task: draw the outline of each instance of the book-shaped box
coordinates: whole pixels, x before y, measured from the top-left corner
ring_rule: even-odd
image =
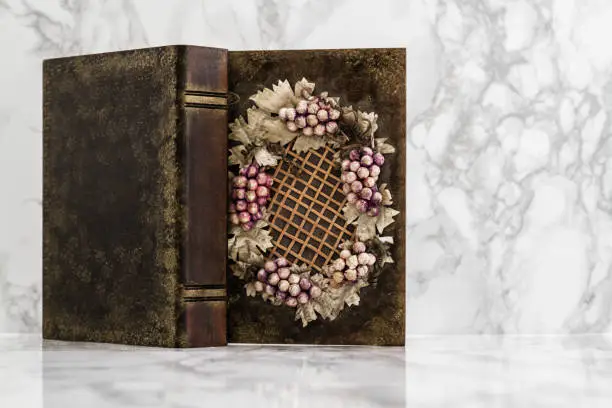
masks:
[[[43,337],[49,339],[102,342],[168,347],[220,346],[228,342],[403,345],[405,296],[404,212],[405,136],[405,51],[401,49],[304,50],[300,51],[238,51],[190,46],[170,46],[45,60],[43,66],[43,172]]]

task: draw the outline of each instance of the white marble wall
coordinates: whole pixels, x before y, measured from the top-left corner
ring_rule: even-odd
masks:
[[[155,0],[0,0],[0,332],[38,332],[41,318],[41,58],[179,43],[187,43],[241,49],[380,47],[407,47],[408,109],[408,233],[407,333],[547,333],[612,332],[612,140],[610,133],[612,106],[612,48],[607,44],[612,32],[612,3],[608,0],[375,0],[310,0],[159,1]]]

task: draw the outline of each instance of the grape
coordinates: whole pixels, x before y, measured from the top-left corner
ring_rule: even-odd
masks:
[[[350,171],[355,172],[357,172],[361,166],[360,162],[358,161],[352,161],[349,166]]]
[[[259,186],[256,191],[256,195],[259,197],[267,197],[269,194],[269,189],[265,186]]]
[[[262,282],[266,283],[267,281],[267,277],[268,275],[265,269],[260,269],[257,273],[257,279]]]
[[[344,274],[345,278],[350,281],[355,281],[357,278],[357,273],[355,269],[348,269]]]
[[[349,257],[351,256],[351,251],[347,249],[343,249],[340,253],[340,258],[344,259],[345,260]]]
[[[287,297],[287,295],[286,293],[279,290],[279,291],[276,292],[275,297],[280,300],[284,301]]]
[[[361,164],[367,167],[371,166],[373,164],[373,160],[372,156],[369,156],[368,155],[361,157],[361,161],[360,159]]]
[[[367,265],[370,259],[369,254],[364,252],[365,253],[360,253],[358,256],[358,261],[359,265]]]
[[[263,291],[265,287],[263,283],[261,281],[257,281],[254,283],[254,287],[257,292],[261,292]]]
[[[263,217],[263,213],[260,211],[259,210],[256,214],[252,215],[252,220],[255,221],[261,220]]]
[[[369,147],[366,146],[361,149],[361,153],[362,155],[371,156],[373,155],[373,150]]]
[[[281,279],[288,279],[288,278],[290,274],[291,273],[289,268],[287,267],[282,267],[278,269],[278,272]]]
[[[324,122],[328,120],[329,116],[328,112],[327,111],[322,109],[317,112],[316,116],[318,120]]]
[[[279,113],[278,111],[279,116],[282,120],[286,120],[287,118],[287,109],[286,107],[282,107],[281,109],[280,107]]]
[[[289,262],[284,257],[280,257],[276,259],[275,262],[278,267],[285,267],[289,266]]]
[[[313,285],[310,289],[309,294],[310,292],[310,297],[314,299],[314,298],[318,298],[322,293],[322,290],[319,288],[321,287],[315,286]]]
[[[326,130],[325,126],[323,124],[319,124],[314,127],[314,134],[318,136],[322,136],[325,134]]]
[[[265,293],[267,293],[269,295],[274,295],[276,291],[276,288],[273,286],[268,284],[268,285],[265,286]]]
[[[255,215],[259,210],[259,207],[257,203],[253,202],[248,204],[248,208],[247,210],[251,215]]]
[[[305,128],[306,126],[306,118],[303,116],[297,116],[295,120],[295,124],[296,124],[298,128]]]
[[[360,193],[361,198],[365,200],[370,200],[371,196],[372,198],[373,193],[371,189],[367,187],[366,187],[362,189]]]
[[[267,272],[271,273],[276,271],[277,267],[277,266],[274,261],[269,260],[265,262],[264,266],[264,270]]]
[[[313,101],[309,104],[307,109],[309,114],[315,114],[319,111],[319,107],[317,103]]]
[[[330,134],[335,134],[338,130],[339,129],[337,123],[333,121],[329,121],[331,122],[327,122],[325,126],[326,132]]]
[[[376,179],[373,177],[368,177],[363,180],[364,187],[365,186],[371,188],[375,186],[376,184]]]
[[[353,243],[352,248],[353,252],[358,254],[362,253],[366,251],[366,247],[364,243],[360,241],[357,241]]]
[[[285,292],[289,290],[290,284],[288,281],[283,279],[284,280],[280,280],[278,284],[278,289],[283,292]]]
[[[310,280],[306,278],[302,278],[299,283],[300,286],[302,290],[306,291],[309,290],[312,285],[311,281]]]
[[[254,202],[257,198],[256,192],[251,190],[250,190],[246,192],[246,201],[249,202]]]
[[[251,219],[251,217],[249,213],[245,211],[243,211],[238,214],[239,219],[241,223],[246,223],[250,221]]]
[[[377,217],[380,213],[380,209],[377,207],[371,207],[367,212],[368,215],[372,217]]]
[[[347,159],[346,159],[342,161],[341,165],[341,169],[344,171],[348,171],[351,161]]]
[[[345,265],[345,261],[343,258],[339,258],[335,260],[334,259],[333,266],[336,271],[341,271],[344,269]]]
[[[333,279],[336,283],[342,283],[343,279],[344,281],[344,276],[343,272],[335,272],[332,277]]]
[[[292,132],[296,132],[298,129],[297,125],[293,122],[287,122],[286,125],[288,130]]]
[[[294,121],[296,117],[296,110],[293,108],[287,108],[286,113],[286,117],[288,121]]]
[[[359,179],[365,179],[369,176],[370,172],[369,172],[368,168],[364,167],[359,167],[357,171],[357,175]]]
[[[239,175],[242,176],[246,176],[246,174],[248,166],[246,167],[241,167],[239,170]]]
[[[235,213],[231,213],[229,217],[230,223],[234,225],[238,225],[240,224],[240,220],[238,215]]]
[[[257,180],[252,178],[253,179],[249,179],[247,183],[247,187],[249,191],[254,190],[256,190],[258,186],[258,184]]]
[[[234,187],[241,188],[247,187],[246,186],[247,182],[247,178],[244,176],[236,176],[238,177],[234,177],[233,182]]]
[[[254,225],[254,223],[250,221],[249,222],[241,224],[241,228],[245,231],[248,231],[252,229]]]
[[[371,266],[375,264],[376,262],[376,256],[372,254],[369,254],[370,259],[368,263],[369,266]]]
[[[308,102],[304,100],[300,100],[297,104],[297,105],[295,109],[298,114],[302,114],[302,115],[306,113],[308,108]]]
[[[291,296],[297,296],[301,291],[300,286],[297,284],[290,284],[290,286],[288,292]]]
[[[347,183],[352,183],[357,180],[357,177],[355,173],[353,172],[347,172],[345,173],[344,174],[344,181]]]
[[[268,277],[268,283],[275,286],[279,283],[280,279],[280,278],[277,272],[272,272]]]
[[[299,275],[297,274],[290,274],[290,275],[288,278],[289,283],[291,284],[295,284],[299,283],[300,279]]]
[[[302,292],[297,296],[297,300],[299,304],[304,304],[308,302],[309,300],[309,296],[307,293],[303,292]]]
[[[235,203],[230,203],[229,208],[229,213],[232,214],[236,213],[236,208]]]
[[[374,154],[373,159],[374,163],[379,166],[381,166],[384,164],[385,160],[384,156],[380,153],[378,152]]]
[[[314,131],[312,127],[308,126],[302,130],[302,133],[306,136],[312,136],[314,133]]]
[[[268,198],[266,197],[258,197],[256,201],[257,201],[257,205],[258,204],[261,206],[265,206],[267,204]]]
[[[354,204],[358,201],[358,197],[355,193],[351,192],[352,193],[347,194],[347,200],[350,204]]]
[[[267,184],[268,176],[265,172],[261,172],[256,176],[256,180],[259,185],[265,185]]]
[[[318,120],[316,115],[308,115],[306,119],[307,123],[310,127],[314,127],[318,124]]]
[[[377,204],[378,204],[382,203],[383,197],[381,193],[377,191],[378,192],[374,192],[371,199],[372,203]]]
[[[349,269],[353,269],[357,267],[359,264],[357,255],[352,255],[346,260],[346,264]]]
[[[364,265],[359,265],[361,266],[357,267],[357,275],[362,278],[366,276],[368,272],[368,267]]]
[[[362,199],[358,199],[355,204],[358,211],[362,213],[366,213],[364,212],[368,211],[368,202]]]
[[[351,185],[351,189],[354,193],[358,193],[362,190],[363,186],[363,184],[359,181],[353,181]]]
[[[349,153],[349,157],[351,161],[356,161],[360,160],[360,154],[358,150],[354,149]]]
[[[298,303],[296,298],[294,297],[288,297],[285,302],[286,305],[290,307],[296,307]]]
[[[378,177],[380,174],[381,170],[379,166],[375,164],[371,165],[369,171],[370,172],[370,176],[374,177]]]
[[[273,183],[273,177],[269,175],[268,174],[267,184],[266,182],[267,187],[272,187]]]
[[[345,195],[349,194],[351,192],[351,188],[350,184],[346,183],[344,183],[342,187],[342,189]]]
[[[331,120],[337,120],[339,119],[341,114],[340,111],[336,110],[337,109],[333,109],[329,111],[329,116]]]
[[[255,178],[259,171],[259,164],[258,166],[255,162],[248,167],[246,176],[249,178]]]

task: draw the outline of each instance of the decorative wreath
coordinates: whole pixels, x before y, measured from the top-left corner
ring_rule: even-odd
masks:
[[[248,296],[258,296],[276,306],[296,308],[296,320],[302,320],[303,327],[319,317],[334,320],[345,307],[358,305],[360,288],[375,284],[385,265],[394,262],[389,251],[394,238],[381,235],[399,212],[391,207],[393,198],[386,184],[377,184],[387,155],[396,151],[384,138],[375,138],[377,115],[356,110],[350,106],[341,106],[338,97],[330,97],[326,91],[314,96],[315,84],[303,78],[292,87],[286,79],[249,97],[256,105],[247,110],[246,120],[241,116],[231,124],[229,139],[234,141],[229,150],[229,165],[238,167],[237,174],[230,172],[229,234],[228,247],[234,275],[246,282],[244,286]],[[350,239],[342,241],[329,256],[329,262],[318,268],[303,262],[291,264],[286,257],[271,255],[277,253],[270,230],[270,220],[278,209],[268,208],[279,184],[274,175],[282,165],[288,168],[294,165],[292,158],[324,149],[331,150],[334,167],[329,170],[341,174],[337,186],[342,198],[342,213],[333,220],[351,233]],[[315,161],[324,157],[317,155]]]

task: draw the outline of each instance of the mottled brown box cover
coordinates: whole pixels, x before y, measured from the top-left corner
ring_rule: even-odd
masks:
[[[316,89],[340,97],[341,103],[369,112],[374,111],[379,115],[376,137],[387,137],[396,148],[396,153],[388,156],[381,179],[388,183],[394,199],[394,207],[400,211],[393,224],[385,231],[385,235],[393,235],[395,240],[392,251],[395,262],[381,276],[376,287],[367,287],[361,290],[360,306],[345,309],[335,321],[313,321],[305,329],[295,318],[295,309],[274,306],[257,298],[244,296],[243,282],[228,274],[228,287],[230,295],[228,314],[228,341],[242,343],[288,343],[404,345],[405,289],[405,118],[405,49],[349,49],[338,50],[252,51],[230,52],[229,67],[229,88],[240,96],[241,102],[230,110],[231,121],[253,104],[247,98],[263,87],[270,87],[278,81],[286,79],[292,84],[304,77],[316,83]]]

